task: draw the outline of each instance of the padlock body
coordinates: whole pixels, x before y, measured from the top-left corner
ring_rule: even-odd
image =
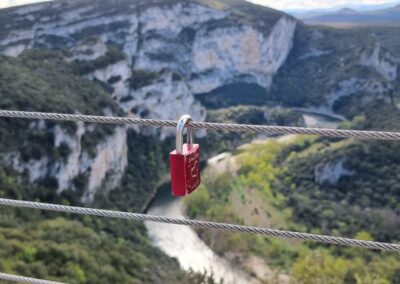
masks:
[[[200,182],[200,149],[198,144],[194,144],[190,145],[186,144],[183,144],[182,153],[177,153],[175,150],[170,153],[171,183],[172,189],[172,194],[176,196],[184,196],[192,192],[199,186]]]

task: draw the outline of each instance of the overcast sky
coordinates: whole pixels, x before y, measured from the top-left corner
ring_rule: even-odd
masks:
[[[264,5],[281,10],[287,10],[324,9],[330,8],[353,7],[372,5],[391,4],[396,4],[400,2],[399,0],[249,0],[252,2]]]
[[[250,0],[250,1],[278,9],[282,10],[313,9],[320,9],[340,7],[348,6],[352,7],[356,7],[360,5],[375,5],[391,3],[399,3],[400,0],[394,1],[396,0]],[[0,8],[30,3],[38,2],[42,2],[44,0],[0,0]]]
[[[0,8],[5,8],[7,7],[19,5],[32,3],[39,2],[43,2],[43,0],[0,0]]]

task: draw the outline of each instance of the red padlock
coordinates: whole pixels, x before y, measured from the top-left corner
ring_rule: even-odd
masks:
[[[183,145],[183,130],[188,122],[193,121],[189,115],[183,115],[178,122],[177,126],[176,149],[170,153],[171,182],[172,190],[172,194],[176,196],[184,196],[194,191],[200,185],[200,151],[199,144],[193,144],[193,133],[192,129],[188,128],[187,132],[187,143]]]

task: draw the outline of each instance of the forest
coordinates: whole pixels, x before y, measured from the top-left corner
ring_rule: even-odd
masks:
[[[217,170],[210,165],[206,168],[203,183],[198,193],[187,200],[187,212],[190,217],[223,222],[228,222],[328,235],[387,242],[397,242],[399,233],[398,213],[399,194],[398,183],[399,143],[391,141],[361,141],[349,139],[322,138],[296,135],[282,139],[272,139],[262,142],[248,144],[232,152],[232,157],[226,158],[225,169]],[[297,283],[400,283],[400,258],[396,254],[333,246],[251,235],[239,235],[199,229],[198,233],[218,253],[229,258],[232,253],[236,255],[232,261],[246,269],[245,264],[248,257],[254,255],[261,258],[278,274],[288,275]],[[379,114],[378,124],[392,122],[384,120],[385,112],[373,110],[366,117],[362,116],[355,117],[352,121],[343,123],[340,127],[364,129],[377,126],[373,120]],[[332,173],[339,172],[337,177]]]

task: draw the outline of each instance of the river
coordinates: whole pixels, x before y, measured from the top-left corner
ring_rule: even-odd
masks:
[[[187,226],[166,224],[151,222],[144,222],[153,245],[159,248],[170,257],[175,257],[178,261],[181,267],[186,270],[191,270],[201,273],[205,272],[209,275],[213,275],[215,279],[223,279],[225,283],[248,283],[249,281],[244,274],[233,267],[224,259],[215,254],[198,236],[192,228]],[[158,194],[147,212],[149,214],[173,217],[184,218],[183,205],[183,198],[176,198],[172,196],[169,188],[164,186]]]
[[[169,256],[176,258],[183,269],[201,273],[205,272],[209,275],[213,275],[216,280],[222,279],[224,283],[249,283],[249,278],[240,270],[234,267],[224,259],[217,255],[202,241],[191,227],[179,225],[173,225],[151,222],[145,222],[148,234],[153,244]],[[150,204],[147,214],[184,218],[184,206],[182,198],[175,198],[171,196],[169,186],[162,186],[154,201]],[[336,117],[307,112],[302,110],[298,112],[302,114],[307,127],[318,127],[335,128],[340,120]]]

